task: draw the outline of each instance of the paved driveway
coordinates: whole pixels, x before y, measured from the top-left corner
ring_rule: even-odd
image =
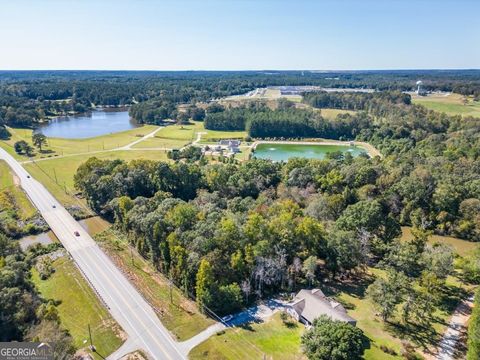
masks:
[[[239,326],[246,323],[251,322],[262,322],[272,316],[276,312],[283,309],[285,306],[285,302],[278,300],[271,299],[273,300],[269,300],[263,304],[249,308],[246,310],[241,312],[234,315],[232,319],[225,323],[229,326]]]

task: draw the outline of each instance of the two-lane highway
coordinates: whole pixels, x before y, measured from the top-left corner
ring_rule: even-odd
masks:
[[[140,348],[147,352],[155,359],[167,359],[172,360],[186,358],[179,349],[178,344],[173,340],[168,331],[161,323],[151,307],[99,247],[90,236],[67,211],[48,191],[44,186],[30,176],[26,170],[10,155],[4,149],[0,148],[0,159],[5,160],[19,178],[23,189],[42,215],[52,230],[72,257],[89,283],[106,305],[114,318],[128,335],[128,342],[131,349]],[[77,231],[79,236],[74,235]]]

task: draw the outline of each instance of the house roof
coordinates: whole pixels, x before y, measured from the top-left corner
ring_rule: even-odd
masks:
[[[351,317],[347,314],[345,309],[341,304],[326,297],[320,289],[307,290],[305,289],[299,292],[295,297],[293,302],[291,305],[296,312],[311,323],[317,318],[323,315],[327,315],[332,319],[347,322],[352,324],[356,324],[356,320]]]
[[[240,140],[220,140],[219,143],[221,145],[234,146],[238,146],[242,143],[241,142]]]

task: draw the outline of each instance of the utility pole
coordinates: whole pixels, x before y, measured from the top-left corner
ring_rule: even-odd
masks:
[[[132,266],[135,266],[134,261],[133,252],[131,246],[130,248],[130,252],[131,258]]]
[[[168,280],[169,286],[170,301],[173,305],[173,284],[171,278],[169,278],[169,282]]]
[[[90,324],[88,324],[89,337],[90,343],[90,349],[92,352],[96,352],[96,349],[94,345],[93,344],[92,340],[91,331]]]
[[[55,181],[58,185],[58,181],[55,168],[53,168],[55,180]]]

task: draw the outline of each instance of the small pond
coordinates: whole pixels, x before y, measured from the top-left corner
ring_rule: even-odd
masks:
[[[22,250],[25,250],[29,247],[38,243],[45,245],[58,241],[57,237],[52,231],[48,231],[40,234],[34,235],[25,236],[19,240],[19,244]],[[80,226],[85,230],[92,236],[107,229],[110,225],[108,222],[97,216],[79,221]]]
[[[257,145],[256,149],[253,155],[256,158],[273,160],[274,161],[284,161],[294,157],[300,157],[312,159],[324,159],[327,153],[336,152],[350,153],[351,155],[355,157],[363,153],[367,153],[365,149],[357,146],[339,145],[326,145],[286,144],[261,143]]]
[[[129,115],[128,111],[115,109],[115,110],[107,109],[109,110],[96,110],[86,114],[81,115],[57,117],[42,125],[34,131],[40,132],[49,137],[75,139],[89,138],[132,129],[140,126]]]

